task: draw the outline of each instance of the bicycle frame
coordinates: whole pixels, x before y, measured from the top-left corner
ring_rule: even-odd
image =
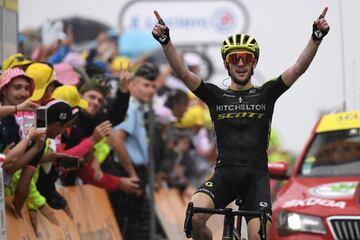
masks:
[[[201,213],[214,214],[224,215],[224,223],[223,234],[222,239],[233,239],[234,222],[234,218],[237,217],[248,216],[259,217],[260,221],[260,225],[259,234],[261,240],[266,240],[266,226],[267,218],[265,208],[263,208],[259,211],[237,210],[230,208],[219,209],[194,207],[192,202],[189,202],[188,207],[186,212],[186,216],[184,226],[184,230],[187,238],[191,238],[192,224],[192,216],[197,213]],[[238,222],[239,224],[239,219]]]

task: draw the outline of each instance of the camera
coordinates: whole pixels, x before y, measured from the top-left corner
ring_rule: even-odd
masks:
[[[36,119],[35,123],[37,131],[38,130],[45,130],[47,126],[47,108],[45,107],[39,107],[36,109],[36,113],[35,115]]]
[[[66,157],[62,158],[58,158],[57,161],[57,167],[62,168],[64,168],[66,170],[75,170],[79,168],[80,164],[79,159],[76,157]]]

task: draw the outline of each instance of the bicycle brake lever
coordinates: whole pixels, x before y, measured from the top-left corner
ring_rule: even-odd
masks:
[[[193,203],[191,202],[189,202],[188,207],[186,211],[186,216],[184,224],[184,231],[186,235],[187,238],[191,238],[192,224],[193,208]]]

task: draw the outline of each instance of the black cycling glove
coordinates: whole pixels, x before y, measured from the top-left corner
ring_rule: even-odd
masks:
[[[166,27],[165,32],[163,35],[159,36],[155,35],[156,34],[152,33],[153,36],[160,44],[165,45],[170,41],[169,28],[167,27],[162,19],[161,19],[157,22],[160,24]]]
[[[312,37],[313,41],[318,42],[322,41],[323,38],[328,34],[329,30],[330,29],[322,30],[324,31],[319,30],[316,23],[314,21],[312,28],[313,28],[312,33]],[[320,16],[319,19],[324,17]]]

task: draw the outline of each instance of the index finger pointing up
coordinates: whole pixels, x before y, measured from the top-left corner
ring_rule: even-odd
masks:
[[[326,12],[327,14],[328,7],[325,7],[323,11],[319,17],[319,20],[321,18],[325,18]]]
[[[156,11],[158,10],[154,10],[154,13],[158,21],[162,20],[161,19],[161,18],[158,12]]]

